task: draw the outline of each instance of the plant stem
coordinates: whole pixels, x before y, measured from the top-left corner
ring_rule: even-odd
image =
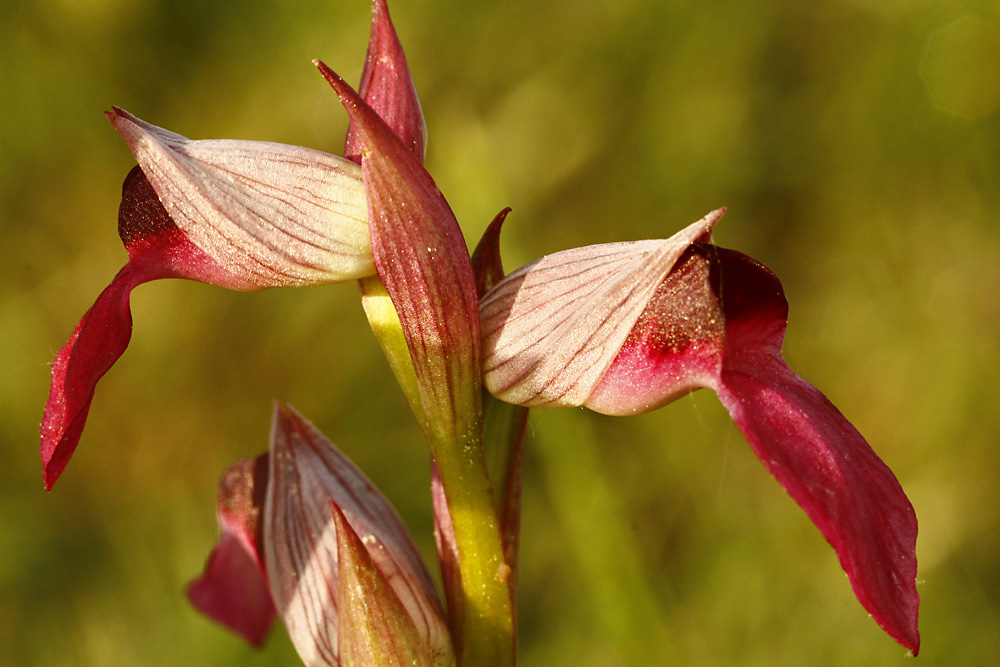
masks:
[[[478,403],[456,406],[456,413],[466,417],[461,424],[445,428],[429,419],[421,401],[418,382],[398,317],[385,288],[376,276],[361,280],[362,301],[370,323],[402,390],[430,444],[445,502],[441,508],[435,502],[435,511],[448,514],[437,518],[438,530],[451,532],[439,544],[453,544],[453,552],[439,548],[453,641],[458,667],[503,666],[515,664],[513,594],[508,585],[512,570],[504,556],[504,543],[483,452],[481,409]],[[448,576],[452,569],[457,576]]]

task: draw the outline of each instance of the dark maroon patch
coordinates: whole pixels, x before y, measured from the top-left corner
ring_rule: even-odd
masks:
[[[124,179],[122,190],[122,200],[119,208],[118,227],[119,235],[127,250],[135,243],[148,238],[161,236],[177,229],[152,186],[139,166],[135,166]]]

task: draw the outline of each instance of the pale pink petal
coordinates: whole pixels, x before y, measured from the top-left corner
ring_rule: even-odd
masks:
[[[544,257],[510,274],[483,298],[480,307],[482,333],[484,384],[493,395],[506,401],[530,407],[551,407],[581,405],[593,391],[659,285],[687,247],[695,241],[706,239],[725,210],[714,211],[667,240],[609,244],[575,249]]]
[[[718,299],[709,289],[709,267],[703,246],[696,244],[681,256],[665,279],[659,284],[613,360],[583,405],[597,412],[612,415],[627,415],[646,412],[666,404],[690,391],[713,384],[721,369],[725,332],[725,321],[719,309]]]
[[[599,372],[600,380],[580,403],[607,414],[629,414],[650,410],[700,386],[714,389],[759,457],[834,547],[861,603],[893,638],[916,653],[918,648],[915,541],[917,526],[913,509],[895,477],[858,432],[820,392],[789,370],[781,355],[788,307],[779,280],[764,266],[740,253],[698,243],[689,247],[655,288],[613,357]],[[575,353],[579,346],[570,344],[567,351],[544,339],[552,327],[534,330],[527,326],[520,331],[523,348],[541,356]],[[626,276],[638,281],[642,273],[625,265]],[[587,335],[607,323],[594,317]],[[527,302],[544,306],[545,299],[532,295]],[[558,264],[547,279],[558,281]],[[513,273],[495,291],[512,284]],[[586,313],[575,322],[591,322]],[[583,298],[581,308],[592,308]],[[607,319],[623,316],[615,311]]]
[[[128,143],[174,223],[192,243],[229,272],[258,287],[328,283],[356,279],[374,273],[368,236],[366,201],[359,168],[349,160],[310,149],[265,142],[218,140],[193,141],[145,122],[118,108],[106,115]]]

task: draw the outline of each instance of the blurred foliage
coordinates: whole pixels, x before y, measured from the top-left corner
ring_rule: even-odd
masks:
[[[1000,629],[1000,431],[997,339],[1000,320],[1000,86],[999,7],[989,0],[665,1],[393,0],[392,9],[423,101],[431,137],[428,163],[472,242],[499,208],[512,205],[503,245],[509,267],[572,245],[666,236],[717,206],[730,207],[714,238],[763,260],[781,276],[792,307],[786,356],[851,418],[900,478],[918,512],[924,665],[981,665],[993,662]],[[0,338],[0,663],[14,665],[270,665],[296,662],[283,629],[258,653],[190,610],[181,592],[215,541],[215,480],[230,462],[266,448],[272,399],[289,400],[337,442],[396,503],[429,560],[433,560],[427,451],[363,319],[354,286],[241,294],[170,280],[142,286],[134,296],[135,331],[131,348],[102,382],[79,451],[52,495],[42,492],[36,437],[52,356],[126,258],[114,231],[118,193],[132,155],[99,113],[113,104],[192,138],[266,139],[339,152],[347,118],[309,61],[317,56],[356,82],[366,46],[370,10],[363,0],[227,3],[190,0],[12,0],[0,10]],[[519,651],[524,665],[762,664],[903,664],[905,652],[879,630],[856,601],[830,547],[758,463],[711,394],[701,391],[651,415],[615,420],[580,411],[533,412],[527,451]]]

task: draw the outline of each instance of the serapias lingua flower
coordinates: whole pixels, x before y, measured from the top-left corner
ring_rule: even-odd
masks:
[[[860,602],[887,633],[916,654],[919,648],[915,545],[917,526],[914,510],[895,477],[859,433],[823,394],[788,368],[781,353],[789,310],[779,280],[767,268],[745,255],[708,244],[711,228],[723,213],[719,209],[666,240],[598,245],[556,253],[514,271],[486,294],[481,303],[485,387],[500,399],[533,407],[584,406],[605,414],[624,415],[649,411],[702,386],[714,390],[762,462],[812,520],[836,552]]]
[[[284,623],[302,660],[311,667],[347,664],[412,665],[449,665],[453,658],[444,612],[430,577],[399,516],[363,473],[314,427],[288,406],[276,407],[269,454],[236,463],[221,479],[219,499],[220,539],[207,562],[204,574],[189,585],[188,596],[201,611],[257,644],[262,643],[276,614]]]
[[[239,290],[339,282],[374,274],[360,167],[348,160],[307,148],[264,142],[223,140],[194,141],[151,125],[117,108],[106,115],[132,148],[139,164],[124,180],[118,230],[128,254],[128,262],[87,312],[53,362],[51,386],[41,428],[41,450],[45,488],[50,490],[70,459],[80,438],[98,381],[126,350],[131,334],[130,293],[138,284],[162,278],[183,278]]]

